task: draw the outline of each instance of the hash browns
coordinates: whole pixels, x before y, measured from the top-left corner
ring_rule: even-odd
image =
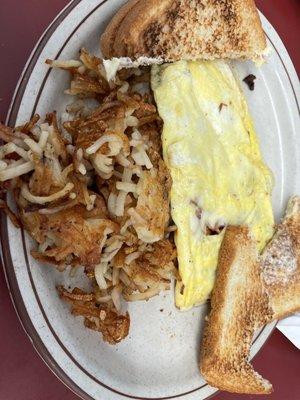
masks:
[[[102,60],[81,49],[80,60],[58,61],[46,60],[49,67],[65,69],[70,75],[70,86],[66,93],[76,97],[61,116],[54,112],[47,114],[43,122],[38,114],[23,125],[13,129],[0,124],[0,138],[5,144],[0,147],[0,185],[1,193],[12,191],[19,211],[14,215],[2,196],[0,208],[6,212],[16,226],[21,226],[36,240],[37,246],[31,253],[34,258],[63,270],[68,266],[74,267],[82,265],[86,274],[91,280],[91,293],[86,293],[78,288],[69,291],[59,286],[58,291],[61,298],[72,304],[72,314],[84,316],[84,326],[101,332],[104,340],[111,344],[117,343],[128,335],[130,321],[129,314],[122,315],[121,297],[128,301],[146,300],[164,290],[169,289],[171,279],[176,273],[174,262],[177,253],[170,233],[169,194],[171,179],[162,159],[160,135],[162,124],[153,101],[152,94],[147,88],[149,84],[149,72],[146,68],[123,70],[118,73],[114,82],[107,82]]]

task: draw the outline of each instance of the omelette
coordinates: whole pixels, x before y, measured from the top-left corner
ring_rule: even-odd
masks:
[[[248,225],[261,251],[273,235],[274,220],[271,203],[271,195],[273,184],[273,176],[263,160],[246,101],[229,65],[224,61],[201,61],[197,62],[179,61],[175,63],[152,67],[151,83],[159,113],[164,123],[162,135],[163,157],[172,177],[171,200],[171,212],[172,218],[177,227],[175,238],[177,248],[179,272],[182,281],[177,281],[175,292],[176,306],[183,310],[202,303],[208,299],[213,288],[220,246],[227,225]]]

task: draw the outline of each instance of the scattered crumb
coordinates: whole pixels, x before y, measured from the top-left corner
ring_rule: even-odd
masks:
[[[158,311],[162,312],[165,310],[161,309]]]
[[[246,83],[249,89],[249,90],[253,91],[255,87],[255,82],[254,82],[256,78],[256,76],[252,74],[250,74],[244,78],[243,81],[244,82]]]
[[[172,313],[172,312],[171,310],[168,315],[169,317]]]

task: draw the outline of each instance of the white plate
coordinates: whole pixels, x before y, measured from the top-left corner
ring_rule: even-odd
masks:
[[[38,352],[52,370],[67,386],[84,399],[114,400],[128,398],[148,399],[177,398],[202,400],[215,393],[215,389],[208,386],[198,373],[197,357],[205,307],[199,307],[187,312],[178,312],[173,305],[173,292],[166,293],[148,302],[129,304],[129,310],[132,320],[129,337],[120,344],[114,347],[105,344],[99,335],[84,328],[81,320],[70,315],[67,305],[59,300],[55,288],[57,283],[76,283],[76,279],[56,272],[52,267],[39,264],[32,259],[29,252],[33,242],[27,236],[3,220],[1,226],[2,249],[8,282],[15,305],[21,321]],[[262,16],[263,25],[272,51],[267,63],[259,70],[251,63],[236,63],[235,67],[240,80],[250,73],[257,75],[255,91],[251,92],[242,84],[255,122],[265,160],[274,172],[276,183],[273,195],[274,210],[277,218],[281,215],[289,196],[300,192],[299,159],[300,147],[299,134],[300,130],[299,111],[299,83],[291,61],[280,39],[268,21]],[[45,59],[67,59],[76,57],[79,49],[83,46],[94,52],[98,52],[99,37],[109,19],[124,0],[77,0],[70,3],[60,14],[45,33],[33,52],[18,85],[7,122],[12,126],[23,122],[36,112],[42,115],[51,110],[62,111],[70,99],[61,93],[68,84],[67,72],[49,70],[44,63]],[[270,324],[259,332],[252,347],[251,356],[255,355],[267,339],[274,326]]]

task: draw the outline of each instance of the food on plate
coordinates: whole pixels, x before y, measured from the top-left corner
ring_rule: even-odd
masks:
[[[2,199],[1,208],[8,213],[15,225],[23,226],[38,244],[31,254],[37,260],[52,264],[63,270],[70,265],[72,269],[83,265],[86,274],[91,280],[91,292],[83,293],[78,287],[70,291],[59,289],[60,296],[72,304],[72,313],[85,316],[85,326],[102,332],[105,341],[116,343],[128,335],[129,315],[122,310],[121,297],[129,301],[146,300],[169,288],[171,277],[177,274],[174,263],[176,256],[176,251],[172,237],[175,226],[170,225],[169,204],[170,177],[162,158],[160,134],[161,122],[150,93],[139,94],[135,89],[144,82],[149,85],[149,71],[135,70],[120,71],[114,84],[107,82],[101,60],[82,49],[79,61],[46,61],[50,66],[68,70],[71,77],[70,87],[66,93],[77,97],[67,107],[67,112],[60,116],[50,112],[43,122],[37,114],[27,123],[14,129],[0,125],[0,138],[7,143],[0,147],[0,178],[2,191],[12,191],[19,209],[16,217]]]
[[[74,288],[71,293],[63,287],[58,285],[58,292],[60,297],[71,304],[71,311],[73,315],[82,316],[84,317],[84,325],[90,329],[101,332],[105,341],[111,344],[115,344],[119,342],[127,336],[129,332],[130,321],[129,314],[121,315],[115,312],[111,306],[106,302],[98,302],[96,293],[86,293],[78,288]]]
[[[177,249],[179,272],[181,279],[176,286],[176,305],[181,309],[188,309],[207,300],[214,284],[219,251],[226,225],[248,225],[255,238],[260,252],[272,236],[274,222],[271,201],[273,178],[262,159],[257,138],[245,98],[227,62],[218,60],[195,62],[181,61],[152,68],[152,85],[159,114],[163,121],[162,141],[164,160],[172,176],[171,200],[171,215],[176,226],[175,241]]]
[[[253,0],[227,0],[223,1],[205,0],[200,1],[180,0],[131,0],[124,5],[112,19],[101,39],[101,47],[104,57],[108,59],[122,57],[128,57],[135,59],[140,57],[161,58],[165,61],[170,62],[182,60],[214,59],[218,58],[227,59],[251,59],[258,61],[262,59],[267,47],[266,40],[255,4]]]
[[[84,317],[84,326],[102,333],[104,340],[111,344],[118,343],[129,334],[130,316],[123,308],[122,298],[128,301],[146,300],[170,288],[172,279],[176,279],[175,297],[178,308],[184,310],[209,300],[212,289],[211,310],[201,346],[201,372],[210,384],[222,389],[242,393],[269,393],[273,386],[257,374],[247,360],[255,328],[299,309],[299,198],[292,199],[286,218],[279,226],[273,240],[274,222],[271,204],[272,174],[263,161],[246,100],[230,66],[224,59],[250,59],[260,62],[266,51],[266,41],[253,0],[212,1],[130,0],[112,19],[101,39],[102,51],[107,60],[103,60],[82,49],[79,60],[46,60],[49,67],[65,69],[70,75],[70,86],[64,93],[74,97],[62,115],[52,112],[43,121],[38,114],[22,126],[10,128],[0,124],[0,137],[6,144],[0,147],[0,170],[1,194],[11,191],[19,210],[14,213],[2,197],[0,206],[15,226],[24,227],[38,245],[31,253],[36,260],[52,264],[62,271],[69,267],[73,274],[80,265],[91,282],[89,292],[76,287],[57,287],[60,297],[71,305],[71,313]],[[253,90],[255,76],[249,74],[244,81]]]
[[[259,328],[265,324],[300,310],[300,255],[299,251],[300,231],[300,197],[296,196],[289,201],[285,218],[278,226],[275,235],[259,257],[254,239],[247,227],[228,227],[222,243],[219,258],[216,281],[212,295],[211,304],[211,309],[205,328],[200,350],[200,371],[209,384],[220,389],[232,392],[254,394],[264,394],[272,392],[272,385],[255,372],[248,360],[251,343],[255,329]]]

